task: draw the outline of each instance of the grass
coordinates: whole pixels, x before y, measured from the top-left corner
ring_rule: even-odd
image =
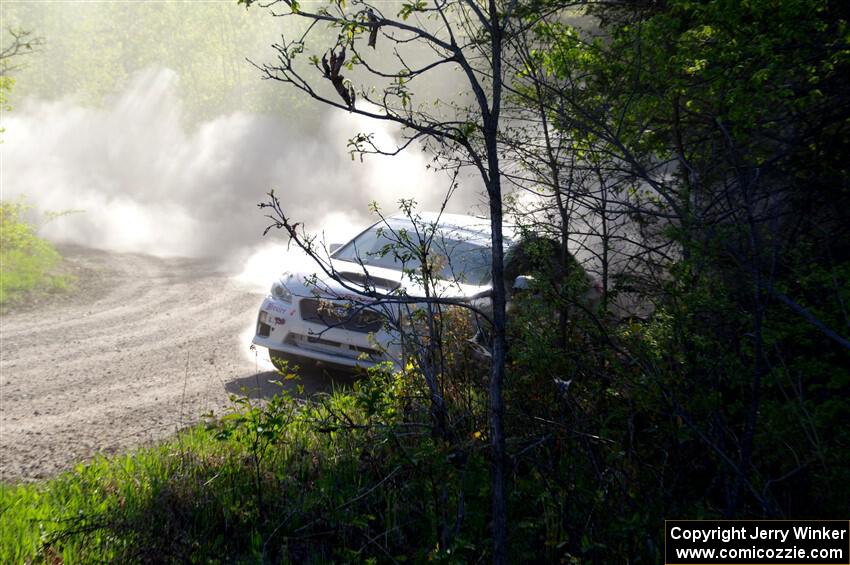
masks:
[[[29,208],[23,201],[1,201],[0,206],[0,304],[6,304],[20,300],[34,293],[41,292],[63,291],[68,289],[70,281],[68,276],[54,274],[54,270],[61,261],[61,256],[50,243],[37,236],[35,226],[26,220],[26,213]]]
[[[133,514],[158,495],[168,480],[190,466],[186,454],[194,453],[194,463],[212,459],[218,446],[201,428],[185,432],[174,442],[113,459],[99,457],[47,482],[1,486],[0,494],[0,562],[11,563],[43,560],[48,562],[60,556],[65,563],[114,559],[127,550],[129,539],[110,530],[120,530],[120,523],[132,519]],[[116,520],[117,513],[125,513],[123,521]]]
[[[353,390],[339,390],[306,403],[294,399],[285,392],[261,404],[244,397],[234,398],[233,410],[218,420],[186,430],[169,442],[115,458],[100,457],[52,479],[32,484],[0,485],[0,563],[178,562],[217,563],[422,561],[443,551],[433,543],[435,494],[460,478],[431,445],[427,434],[397,434],[398,403],[387,399],[397,391],[401,376],[384,373],[357,383]],[[486,482],[487,466],[483,459],[467,469],[466,478]]]

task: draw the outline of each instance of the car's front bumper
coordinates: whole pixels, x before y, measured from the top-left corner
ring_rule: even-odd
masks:
[[[360,367],[367,368],[381,362],[398,360],[398,355],[393,354],[397,348],[392,335],[384,329],[371,333],[364,333],[339,327],[331,327],[302,319],[299,306],[302,299],[295,296],[289,304],[269,296],[264,299],[259,311],[255,328],[254,344],[271,350],[347,367]]]

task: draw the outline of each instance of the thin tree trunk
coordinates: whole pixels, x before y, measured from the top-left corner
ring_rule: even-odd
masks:
[[[493,318],[494,332],[490,388],[489,392],[492,448],[493,452],[492,473],[493,564],[500,565],[507,563],[507,503],[505,467],[506,448],[504,420],[503,384],[506,360],[506,291],[504,280],[503,217],[500,170],[497,140],[501,104],[502,76],[501,66],[502,44],[500,17],[495,0],[489,0],[489,17],[491,24],[492,62],[492,110],[485,113],[483,121],[487,156],[489,182],[488,191],[491,227],[493,297]]]
[[[492,497],[493,541],[494,547],[493,564],[502,564],[507,562],[507,525],[506,510],[505,443],[503,389],[506,355],[506,341],[505,337],[506,321],[505,307],[506,303],[506,291],[503,279],[503,251],[501,191],[498,170],[491,178],[490,211],[492,235],[493,324],[494,330],[490,387],[489,391],[492,456]]]

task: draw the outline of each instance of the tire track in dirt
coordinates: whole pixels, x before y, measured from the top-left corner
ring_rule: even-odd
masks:
[[[264,352],[256,362],[247,354],[249,331],[262,296],[206,262],[186,259],[166,259],[134,254],[117,254],[74,247],[63,250],[68,262],[87,274],[79,280],[80,291],[43,304],[6,313],[0,317],[0,480],[30,480],[55,474],[97,454],[112,454],[167,437],[212,410],[219,414],[229,406],[230,383],[274,378]]]

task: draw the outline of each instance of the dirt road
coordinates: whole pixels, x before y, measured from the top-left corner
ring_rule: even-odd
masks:
[[[0,481],[30,480],[52,475],[99,453],[110,454],[123,451],[169,436],[212,410],[219,415],[229,406],[228,396],[244,387],[272,390],[268,383],[276,377],[263,349],[254,354],[249,349],[253,320],[262,295],[202,260],[164,259],[134,254],[117,254],[74,247],[62,248],[67,264],[79,279],[75,293],[20,307],[0,316]],[[301,380],[308,393],[330,388],[331,378],[319,368],[307,366]]]

